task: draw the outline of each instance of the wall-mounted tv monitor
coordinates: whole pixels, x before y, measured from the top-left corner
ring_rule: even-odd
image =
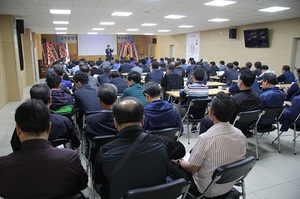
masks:
[[[256,29],[244,30],[244,33],[245,47],[250,48],[268,48],[269,46],[269,41],[268,28],[264,28],[260,29]]]

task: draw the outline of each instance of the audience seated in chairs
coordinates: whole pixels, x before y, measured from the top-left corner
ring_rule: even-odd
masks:
[[[233,99],[235,103],[235,111],[230,121],[232,124],[237,114],[241,112],[255,110],[261,109],[261,102],[259,96],[255,93],[251,91],[251,85],[253,84],[255,77],[254,73],[249,69],[244,67],[240,69],[241,72],[240,77],[237,83],[238,86],[240,90],[240,92],[239,92],[233,96]],[[208,117],[204,117],[206,118],[203,118],[200,124],[200,130],[199,132],[200,134],[207,131],[213,124],[212,119],[211,121]],[[248,129],[250,124],[244,124],[243,122],[243,125],[236,126],[246,135],[244,136],[250,137],[253,135]]]
[[[159,85],[157,83],[153,82],[149,82],[144,85],[143,92],[145,96],[146,100],[148,104],[144,107],[144,114],[145,118],[144,123],[144,129],[147,130],[155,130],[173,127],[176,127],[181,130],[182,134],[184,129],[183,127],[182,120],[179,112],[177,108],[175,107],[170,103],[161,99],[160,94],[161,96],[161,89]]]
[[[54,148],[47,139],[48,139],[51,130],[50,111],[43,101],[36,99],[32,99],[23,103],[16,109],[15,116],[17,135],[21,141],[21,147],[18,152],[14,152],[6,156],[0,157],[0,194],[5,198],[46,198],[62,198],[79,192],[87,187],[88,177],[82,165],[77,152],[69,149],[62,149]],[[50,99],[50,90],[48,95]]]
[[[188,162],[181,159],[172,161],[169,165],[169,176],[174,179],[183,177],[184,178],[191,182],[190,190],[200,195],[199,190],[202,194],[211,181],[212,173],[220,166],[231,163],[244,158],[246,153],[247,144],[247,140],[241,131],[229,123],[230,118],[231,119],[235,109],[234,99],[223,92],[219,92],[212,100],[208,107],[208,115],[214,123],[212,127],[206,132],[200,135],[199,136],[189,158]],[[212,187],[206,195],[208,197],[216,197],[225,194],[231,190],[235,182],[222,184],[213,184]]]
[[[296,77],[295,79],[294,72],[293,74],[290,70],[290,66],[286,65],[282,66],[282,74],[278,76],[278,82],[282,83],[289,84],[293,82],[296,82]]]
[[[111,82],[110,81],[109,75],[111,70],[111,66],[104,66],[103,69],[103,74],[99,75],[97,78],[100,85],[107,83]]]
[[[162,83],[161,82],[163,78],[163,72],[162,70],[158,70],[159,64],[159,63],[154,61],[153,63],[152,61],[152,71],[147,73],[146,78],[145,76],[145,81],[146,83],[150,81],[158,83]]]
[[[117,87],[118,91],[118,94],[121,95],[125,90],[128,86],[126,80],[122,78],[121,77],[120,73],[117,71],[111,71],[109,76],[110,80],[109,84],[110,83],[113,84]]]
[[[91,73],[90,67],[88,65],[84,65],[80,67],[80,71],[87,74],[88,76],[88,84],[93,88],[97,88],[99,85],[97,78],[92,76]]]
[[[52,101],[50,108],[50,110],[51,110],[56,113],[69,113],[73,112],[74,108],[75,102],[73,98],[70,94],[62,92],[61,89],[61,79],[56,73],[52,73],[47,76],[46,82],[51,91],[51,95]]]
[[[70,140],[72,148],[78,148],[80,145],[80,141],[78,137],[75,132],[74,128],[68,118],[65,118],[67,117],[52,113],[50,115],[51,129],[48,140],[52,140],[60,138],[66,138]],[[46,84],[36,84],[30,89],[30,93],[31,99],[38,99],[42,100],[47,107],[50,107],[51,103],[50,89],[49,88]],[[15,128],[11,140],[11,146],[14,152],[20,150],[21,145],[21,141],[17,135],[17,132]]]
[[[98,191],[103,199],[109,198],[114,199],[120,198],[129,190],[141,187],[147,187],[161,184],[166,182],[168,161],[171,159],[175,159],[182,158],[185,154],[185,147],[179,142],[177,142],[170,138],[153,134],[147,134],[142,127],[144,121],[143,116],[143,106],[141,102],[135,98],[127,98],[122,101],[114,103],[113,110],[115,118],[115,124],[119,132],[117,136],[103,146],[99,153],[98,153],[94,168],[93,179],[97,184],[102,184],[101,189]]]
[[[238,78],[238,71],[234,69],[234,67],[232,63],[227,63],[227,68],[223,75],[220,76],[220,80],[222,81],[224,77],[225,79],[225,81],[227,86],[231,86],[233,80],[237,80]]]

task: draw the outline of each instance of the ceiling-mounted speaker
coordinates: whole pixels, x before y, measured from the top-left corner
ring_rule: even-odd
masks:
[[[231,29],[229,29],[229,39],[236,39],[237,37],[237,29],[233,28]]]
[[[25,33],[24,20],[16,20],[16,25],[17,33],[20,34],[24,34]]]

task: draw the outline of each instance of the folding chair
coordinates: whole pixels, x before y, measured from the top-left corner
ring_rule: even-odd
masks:
[[[252,111],[247,111],[238,113],[238,114],[235,119],[233,123],[233,125],[237,127],[238,128],[241,126],[248,126],[248,129],[254,131],[254,134],[256,138],[256,158],[259,159],[258,152],[258,146],[257,129],[257,124],[260,118],[264,113],[263,111],[259,110],[254,110]]]
[[[253,156],[249,156],[249,157],[229,164],[222,166],[218,167],[214,172],[212,176],[212,180],[201,195],[197,197],[194,193],[188,192],[188,197],[199,199],[204,198],[210,189],[213,184],[223,184],[233,182],[235,182],[235,186],[241,186],[242,188],[242,192],[238,192],[235,188],[233,188],[227,193],[221,196],[215,197],[217,198],[228,199],[238,199],[240,195],[241,197],[242,195],[244,199],[246,198],[245,187],[244,179],[249,173],[254,166],[256,162],[256,158]],[[237,195],[231,194],[233,193],[238,193]]]
[[[191,100],[188,106],[187,111],[182,120],[184,123],[184,120],[187,124],[188,142],[189,145],[190,143],[190,138],[189,123],[192,122],[200,122],[202,118],[204,118],[207,108],[207,104],[213,99],[210,97],[206,98],[196,98]]]
[[[294,144],[293,142],[294,148],[294,155],[296,155],[296,143],[297,139],[300,134],[299,132],[297,136],[297,131],[300,131],[300,127],[298,126],[297,125],[297,121],[298,121],[300,117],[300,113],[292,123],[290,128],[292,128],[294,133],[294,138],[293,140]],[[278,145],[279,147],[278,146],[279,153],[281,153],[280,144],[280,136],[282,135],[283,131],[274,139],[275,140],[271,143],[273,144],[278,138]]]
[[[177,127],[173,127],[175,128],[168,128],[153,130],[146,130],[147,133],[152,134],[156,134],[166,136],[171,138],[177,141],[179,137],[180,133],[180,129]]]
[[[151,199],[156,198],[171,199],[175,199],[181,196],[181,199],[183,199],[186,197],[190,184],[183,178],[181,178],[164,184],[148,187],[135,189],[127,191],[123,197],[123,199]]]

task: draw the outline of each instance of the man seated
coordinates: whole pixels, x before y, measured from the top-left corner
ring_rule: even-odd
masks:
[[[117,136],[103,146],[99,153],[98,153],[94,168],[93,179],[97,184],[102,184],[100,191],[99,191],[102,199],[114,199],[121,198],[127,190],[138,188],[158,185],[166,182],[168,163],[170,159],[177,159],[183,157],[185,154],[185,147],[179,142],[177,142],[170,138],[153,134],[146,134],[142,127],[144,122],[143,111],[143,106],[141,102],[135,98],[128,98],[124,100],[114,103],[113,110],[115,125],[119,132]],[[134,149],[134,150],[116,172],[112,173],[115,169],[115,166],[119,164],[124,154],[137,138],[142,140]],[[139,137],[140,135],[145,137]]]
[[[261,102],[261,106],[262,110],[265,108],[275,108],[282,107],[285,99],[285,94],[275,85],[278,83],[276,75],[271,73],[267,73],[263,76],[262,83],[262,92],[260,96],[259,95]],[[274,122],[274,118],[267,118],[263,116],[262,116],[258,124],[258,128],[261,129],[266,129],[271,127]]]
[[[206,132],[200,135],[199,136],[192,151],[188,161],[180,159],[178,160],[174,160],[169,166],[169,176],[175,179],[183,177],[192,183],[189,191],[190,191],[199,195],[204,192],[205,188],[210,184],[212,175],[216,168],[242,159],[245,157],[247,145],[247,140],[241,131],[229,123],[229,121],[232,117],[235,109],[235,103],[233,98],[220,91],[208,106],[208,116],[213,122],[213,126]],[[235,182],[222,184],[213,184],[211,189],[207,193],[207,197],[216,197],[225,194],[231,190]]]
[[[94,76],[94,74],[99,75],[103,74],[103,70],[98,67],[94,61],[91,61],[89,65],[90,65],[91,69],[90,68],[91,73],[91,76]]]
[[[145,81],[146,83],[150,81],[158,83],[161,83],[163,76],[163,72],[162,70],[158,70],[159,64],[159,63],[154,61],[153,63],[152,61],[152,71],[147,73],[146,78],[145,76]]]
[[[278,82],[282,83],[289,84],[293,82],[296,82],[296,79],[294,75],[290,70],[290,67],[288,65],[284,65],[282,68],[282,73],[279,77],[278,75]]]
[[[128,86],[126,80],[122,78],[121,77],[119,72],[117,71],[111,71],[109,76],[110,80],[109,84],[110,83],[113,84],[117,87],[118,91],[118,94],[122,94]]]
[[[246,111],[249,111],[261,109],[261,104],[259,96],[255,93],[251,91],[251,85],[253,84],[255,77],[254,73],[250,70],[250,69],[246,68],[241,71],[240,77],[237,83],[238,86],[240,90],[240,92],[234,95],[233,99],[235,103],[235,111],[230,121],[232,124],[238,113]],[[206,117],[204,118],[203,118],[200,124],[200,130],[199,132],[200,134],[207,131],[213,124],[213,121],[211,120],[207,117]],[[247,137],[251,137],[253,135],[248,129],[250,124],[245,123],[241,125],[237,126]]]
[[[294,83],[288,88],[285,87],[281,88],[286,95],[286,99],[284,100],[288,101],[292,101],[294,97],[298,95],[300,92],[300,80],[299,82],[300,78],[300,70],[298,67],[297,71],[297,75],[298,81]]]
[[[130,65],[130,61],[126,59],[125,59],[123,64],[121,65],[120,66],[118,70],[118,72],[123,73],[129,73],[131,69],[131,68],[134,66]]]
[[[238,71],[234,69],[234,67],[232,63],[227,63],[227,67],[226,71],[223,73],[224,74],[220,76],[220,80],[223,80],[221,79],[225,78],[226,85],[229,86],[231,85],[233,80],[237,80],[238,78]]]
[[[50,112],[46,105],[40,100],[36,99],[32,99],[23,103],[16,109],[15,116],[16,127],[17,135],[21,141],[21,146],[20,151],[12,153],[6,156],[0,157],[0,195],[6,198],[46,198],[62,198],[67,196],[76,194],[87,187],[88,177],[82,165],[77,152],[69,149],[61,149],[52,147],[48,140],[51,129]]]
[[[149,64],[152,62],[148,63],[147,63],[146,59],[142,59],[140,60],[141,62],[141,66],[140,67],[142,68],[142,72],[145,73],[151,72],[150,71],[150,69]]]
[[[50,141],[56,139],[62,138],[66,138],[70,140],[72,148],[78,148],[80,145],[80,141],[78,137],[75,132],[74,128],[72,124],[68,118],[64,116],[52,113],[50,115],[51,129],[48,140]],[[49,108],[51,106],[52,100],[50,93],[51,93],[50,89],[49,88],[46,84],[36,84],[30,89],[30,93],[31,99],[39,99],[43,101],[45,105]],[[19,137],[17,135],[16,129],[15,129],[12,136],[11,141],[11,146],[14,152],[20,150],[21,144]]]
[[[133,67],[133,69],[132,67],[130,71],[136,71],[141,74],[139,75],[142,75],[143,70],[140,66],[140,64],[138,61],[134,62]]]
[[[182,123],[182,119],[179,112],[177,108],[175,107],[170,103],[161,99],[160,94],[161,96],[161,89],[159,85],[157,83],[153,82],[149,82],[144,85],[144,87],[143,92],[148,103],[144,108],[144,114],[145,118],[144,123],[144,129],[147,130],[152,130],[168,128],[172,127],[176,127],[180,128],[181,132],[182,134],[184,130],[184,128]]]
[[[261,74],[255,78],[258,80],[262,80],[263,75],[267,73],[271,73],[275,74],[275,72],[269,69],[270,68],[266,65],[262,65],[261,68]]]
[[[87,74],[88,76],[88,84],[93,88],[97,88],[99,85],[97,78],[92,76],[91,73],[90,69],[88,65],[84,65],[80,67],[80,71]]]
[[[102,85],[98,88],[97,93],[100,105],[101,105],[102,109],[100,113],[93,114],[88,116],[86,119],[86,130],[85,128],[87,138],[90,140],[94,137],[96,136],[105,135],[114,135],[117,133],[117,129],[115,127],[113,119],[114,117],[112,111],[112,107],[117,98],[117,88],[113,84],[107,83]]]
[[[104,66],[103,69],[103,74],[99,75],[97,78],[100,85],[107,83],[111,82],[110,81],[109,75],[111,70],[111,67],[109,66]]]
[[[61,89],[61,79],[56,73],[53,73],[49,74],[46,80],[46,82],[48,86],[51,90],[52,104],[51,102],[50,110],[51,110],[56,113],[69,113],[73,111],[74,109],[74,105],[75,103],[73,98],[70,94],[62,92]]]
[[[128,82],[127,80],[128,89],[127,87],[120,98],[123,99],[128,96],[135,97],[138,99],[142,102],[143,106],[146,106],[147,104],[145,97],[143,94],[143,86],[140,84],[141,80],[141,76],[138,72],[134,71],[132,71],[128,73],[128,78],[127,76]]]
[[[290,101],[286,101],[284,102],[285,106],[284,112],[280,118],[281,126],[280,131],[288,131],[288,130],[291,126],[292,123],[296,118],[299,115],[300,111],[300,96],[299,94],[295,96],[291,102]],[[298,128],[300,125],[300,120],[299,121],[298,119],[296,124]]]

